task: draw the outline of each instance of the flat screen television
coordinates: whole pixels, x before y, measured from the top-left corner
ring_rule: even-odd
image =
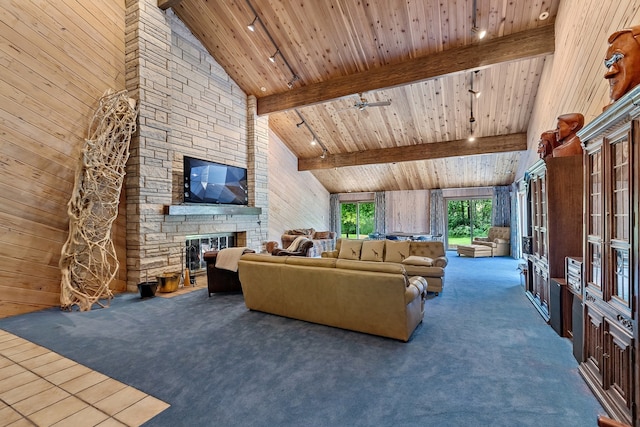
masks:
[[[184,202],[191,203],[248,205],[247,171],[246,169],[190,157],[184,155]]]

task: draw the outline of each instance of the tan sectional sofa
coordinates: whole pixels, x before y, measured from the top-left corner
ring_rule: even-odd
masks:
[[[408,278],[403,265],[337,259],[293,257],[275,257],[263,254],[246,254],[241,257],[238,270],[246,306],[250,309],[305,321],[407,341],[424,317],[425,281],[420,277]]]
[[[445,271],[448,261],[443,242],[439,241],[410,241],[338,239],[335,251],[322,252],[322,257],[398,264],[404,267],[408,276],[421,276],[425,278],[428,284],[428,291],[438,294],[443,291]]]

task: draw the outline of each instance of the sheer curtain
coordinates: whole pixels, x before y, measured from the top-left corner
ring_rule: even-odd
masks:
[[[339,194],[330,194],[330,231],[336,231],[338,238],[341,234],[341,223],[340,219],[341,215],[340,210],[340,203]]]
[[[433,236],[439,235],[444,236],[445,232],[445,219],[446,211],[445,213],[443,194],[441,189],[430,190],[430,231]]]
[[[386,232],[385,220],[386,216],[385,192],[375,192],[374,198],[375,214],[374,222],[375,224],[374,232],[385,234]]]
[[[511,209],[510,186],[498,186],[494,188],[494,192],[492,206],[493,213],[492,226],[511,226]]]

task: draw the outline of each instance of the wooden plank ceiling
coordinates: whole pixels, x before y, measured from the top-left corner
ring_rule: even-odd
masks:
[[[310,170],[329,192],[382,191],[507,185],[515,180],[519,162],[525,160],[526,133],[546,56],[554,53],[554,21],[560,0],[540,2],[536,0],[384,0],[372,2],[345,0],[307,0],[287,1],[259,0],[158,0],[159,8],[171,8],[244,91],[258,98],[258,114],[269,114],[270,128],[299,159],[299,170]],[[476,28],[487,29],[487,36],[480,41],[472,30],[474,2]],[[361,95],[369,103],[390,101],[390,105],[360,107]],[[469,92],[471,85],[482,94],[477,99]],[[254,33],[247,28],[257,15]],[[476,141],[466,141],[472,129]]]

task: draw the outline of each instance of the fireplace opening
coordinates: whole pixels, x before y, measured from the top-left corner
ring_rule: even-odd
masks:
[[[189,269],[191,278],[195,279],[196,274],[206,272],[206,263],[204,259],[204,253],[208,251],[217,250],[227,248],[236,247],[237,243],[237,238],[236,233],[218,233],[214,234],[191,236],[186,236],[186,246],[185,267]]]

